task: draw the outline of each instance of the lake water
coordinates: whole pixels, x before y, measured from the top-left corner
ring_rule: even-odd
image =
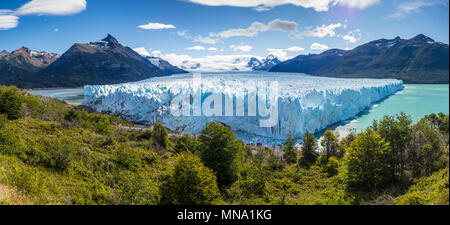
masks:
[[[449,112],[449,85],[435,85],[413,84],[405,84],[405,89],[379,103],[374,104],[371,108],[363,112],[357,117],[351,120],[345,121],[330,128],[338,130],[342,137],[352,130],[360,131],[371,125],[373,120],[379,120],[385,115],[394,115],[403,111],[412,117],[415,123],[424,116],[431,113],[437,113],[442,112],[448,114]],[[78,105],[83,102],[84,94],[83,89],[60,89],[58,90],[38,90],[30,91],[31,94],[55,98],[65,101],[69,103]]]
[[[365,111],[352,120],[344,121],[344,122],[333,127],[338,130],[341,135],[345,136],[349,131],[354,130],[358,132],[366,128],[372,124],[373,120],[380,120],[385,115],[394,115],[399,113],[402,111],[411,116],[414,122],[417,122],[426,115],[433,113],[437,113],[442,112],[448,115],[449,111],[449,85],[405,84],[405,89],[379,103],[374,104],[371,108]]]
[[[82,104],[82,103],[84,99],[84,90],[81,88],[77,89],[67,89],[47,90],[33,90],[28,92],[34,95],[39,95],[53,98],[65,101],[71,104],[78,105]]]

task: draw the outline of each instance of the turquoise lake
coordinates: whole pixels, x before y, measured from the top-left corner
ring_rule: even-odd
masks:
[[[394,115],[403,111],[404,112],[411,116],[414,122],[418,121],[426,115],[433,113],[437,113],[442,112],[448,115],[449,111],[449,85],[436,85],[414,84],[405,84],[405,89],[397,93],[382,101],[375,104],[352,120],[345,121],[338,125],[331,127],[338,130],[341,134],[345,136],[345,133],[354,129],[358,132],[366,128],[372,124],[373,120],[380,120],[385,115]]]
[[[347,120],[333,126],[331,128],[337,130],[343,136],[351,130],[361,131],[371,125],[373,120],[379,120],[385,115],[394,115],[402,111],[410,115],[415,123],[424,116],[431,113],[437,113],[442,112],[448,114],[449,112],[449,85],[435,85],[413,84],[404,85],[405,89],[386,99],[373,105],[370,109],[368,109],[353,119]],[[83,89],[61,89],[59,90],[38,90],[30,91],[30,93],[59,99],[69,103],[78,105],[82,103],[84,97],[83,94]]]

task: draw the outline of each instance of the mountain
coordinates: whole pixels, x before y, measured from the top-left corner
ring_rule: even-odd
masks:
[[[188,73],[188,72],[179,68],[174,66],[167,61],[161,58],[152,56],[146,56],[145,58],[150,61],[150,63],[157,67],[161,72],[162,74],[167,75],[177,74],[184,73]]]
[[[0,84],[15,85],[22,88],[59,88],[78,87],[90,84],[111,84],[129,82],[142,80],[154,77],[165,76],[178,73],[186,73],[186,71],[174,67],[164,60],[148,59],[140,55],[130,48],[122,45],[113,36],[109,35],[100,41],[83,44],[76,43],[61,56],[49,53],[32,51],[26,48],[22,48],[11,53],[4,51],[0,52]]]
[[[280,63],[281,62],[278,58],[271,54],[261,61],[254,57],[252,57],[248,63],[248,67],[255,71],[268,71],[274,66]]]
[[[347,51],[336,49],[326,51],[320,54],[302,55],[281,63],[273,67],[270,72],[297,72],[320,76],[351,78],[394,78],[403,80],[406,83],[449,83],[449,45],[438,42],[422,34],[410,39],[402,39],[399,37],[392,39],[381,39],[359,46],[352,50]]]
[[[89,84],[93,85],[112,84],[137,81],[155,77],[171,75],[154,65],[147,59],[128,47],[121,45],[114,36],[108,35],[106,38],[99,41],[85,44],[75,44],[67,51],[55,62],[51,65],[43,70],[39,71],[37,75],[32,78],[30,85],[39,88],[38,84],[43,87],[79,87]],[[185,72],[180,70],[175,73]]]
[[[31,50],[25,46],[10,53],[6,51],[0,51],[0,83],[10,85],[16,84],[20,80],[24,79],[27,75],[31,74],[43,69],[57,60],[60,56],[54,53],[40,52]]]

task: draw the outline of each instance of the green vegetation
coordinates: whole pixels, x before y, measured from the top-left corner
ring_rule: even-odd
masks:
[[[0,204],[95,204],[126,205],[147,204],[276,204],[285,205],[402,204],[449,204],[448,174],[448,152],[449,148],[448,115],[432,113],[414,125],[406,114],[387,116],[359,134],[351,134],[340,141],[332,131],[327,131],[320,143],[309,131],[303,139],[302,147],[298,149],[292,136],[288,136],[281,149],[267,147],[245,146],[227,126],[217,123],[209,123],[198,137],[170,135],[161,124],[155,124],[152,129],[138,130],[127,130],[131,124],[116,117],[87,112],[86,109],[71,106],[57,100],[31,95],[13,87],[0,87],[0,100],[19,107],[11,108],[0,106],[0,187],[5,196],[0,195]],[[323,147],[323,151],[319,150],[318,142]]]

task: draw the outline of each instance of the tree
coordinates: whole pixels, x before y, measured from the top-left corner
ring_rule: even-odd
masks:
[[[408,149],[407,156],[407,161],[408,166],[411,171],[413,177],[416,178],[420,177],[424,175],[428,176],[442,167],[442,165],[438,165],[441,157],[443,153],[441,149],[439,138],[439,128],[434,126],[433,125],[428,118],[424,118],[417,123],[413,128],[413,138],[411,143],[411,147]]]
[[[402,176],[406,167],[406,163],[405,154],[412,137],[412,119],[403,112],[395,116],[384,116],[382,120],[378,123],[375,121],[372,127],[373,130],[380,134],[381,138],[384,138],[386,142],[389,142],[392,149],[390,157],[391,161],[393,172],[396,176]]]
[[[174,149],[175,153],[180,153],[190,151],[191,153],[195,153],[196,149],[196,144],[197,146],[196,139],[194,138],[192,138],[186,135],[177,139],[176,142]]]
[[[0,114],[5,114],[9,120],[14,120],[19,119],[22,115],[22,105],[24,101],[23,96],[20,94],[18,89],[14,87],[1,87],[0,90]]]
[[[205,127],[199,137],[199,139],[201,146],[201,151],[200,153],[202,161],[207,167],[212,169],[216,173],[219,186],[229,186],[235,182],[239,177],[240,171],[242,167],[244,155],[244,143],[241,141],[235,140],[236,136],[231,130],[231,129],[221,124],[215,122],[211,122]]]
[[[331,130],[327,130],[324,135],[324,137],[322,141],[321,140],[321,144],[324,148],[326,152],[326,160],[328,161],[329,158],[338,155],[338,140],[335,136]]]
[[[391,165],[388,157],[391,152],[391,148],[388,143],[385,142],[378,133],[370,129],[369,129],[364,132],[359,134],[351,144],[346,157],[346,171],[349,187],[359,190],[372,191],[379,190],[383,187],[391,182],[393,177]]]
[[[207,205],[215,203],[216,201],[220,201],[221,197],[216,180],[217,180],[212,170],[204,166],[200,159],[196,156],[189,152],[185,152],[178,155],[175,160],[175,165],[172,173],[162,187],[162,204],[181,205]]]
[[[159,123],[154,124],[154,125],[153,129],[155,142],[161,147],[167,149],[169,145],[169,140],[168,133],[166,129],[162,124],[158,122]]]
[[[293,138],[291,133],[290,132],[283,144],[283,156],[285,160],[288,164],[292,164],[297,162],[298,154],[298,150],[295,146],[296,140]]]
[[[314,134],[307,131],[304,137],[303,138],[303,142],[301,150],[302,150],[302,156],[299,161],[299,166],[300,166],[304,168],[308,168],[316,162],[318,156],[317,149],[317,141],[315,137],[314,138]]]

